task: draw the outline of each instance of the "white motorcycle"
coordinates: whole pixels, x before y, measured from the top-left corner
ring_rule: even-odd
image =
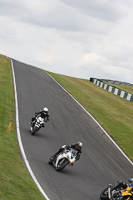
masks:
[[[58,155],[56,159],[53,158],[53,156],[50,158],[48,162],[49,164],[54,166],[56,170],[57,171],[61,171],[63,169],[69,164],[69,166],[73,166],[76,160],[77,152],[77,151],[71,148],[72,149],[67,150],[69,149],[66,149]]]
[[[32,128],[32,125],[30,129],[31,135],[34,135],[36,131],[37,132],[41,127],[45,127],[44,119],[39,116],[37,117],[36,117],[34,126]]]

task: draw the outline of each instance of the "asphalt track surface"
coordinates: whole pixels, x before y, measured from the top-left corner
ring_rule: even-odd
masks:
[[[13,60],[16,83],[18,103],[20,130],[22,142],[26,155],[32,169],[32,170],[41,186],[49,198],[51,200],[99,200],[100,193],[109,183],[116,184],[117,180],[127,181],[128,177],[133,177],[133,167],[130,162],[126,159],[118,149],[105,134],[101,128],[94,121],[56,82],[43,71],[41,69],[35,68],[17,61]],[[72,144],[80,140],[83,144],[82,154],[80,160],[72,167],[68,166],[60,172],[57,172],[53,167],[48,164],[48,158],[52,155],[64,144]],[[49,107],[50,121],[46,123],[46,126],[33,136],[31,135],[29,130],[30,128],[29,123],[35,112],[41,110],[44,106]]]

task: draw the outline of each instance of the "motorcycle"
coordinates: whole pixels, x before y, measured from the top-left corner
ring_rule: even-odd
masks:
[[[114,186],[111,184],[107,185],[109,186],[103,190],[100,195],[100,199],[103,200],[133,200],[133,187],[132,182],[133,184],[133,179],[129,179],[130,184],[128,185],[126,186],[128,187],[123,188],[115,186]],[[118,186],[120,183],[121,182],[118,182]]]
[[[67,165],[72,166],[73,166],[76,160],[77,152],[77,151],[71,148],[72,149],[67,150],[69,149],[66,149],[57,156],[55,160],[53,156],[49,159],[48,164],[49,162],[49,164],[54,166],[56,170],[56,171],[60,171],[66,167]]]
[[[45,127],[44,119],[39,116],[36,116],[35,119],[35,123],[33,127],[31,125],[30,131],[32,136],[33,134],[34,136],[35,132],[37,132],[41,127]]]

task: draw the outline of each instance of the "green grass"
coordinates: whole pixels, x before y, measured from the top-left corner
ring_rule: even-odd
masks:
[[[26,169],[22,160],[21,161],[21,156],[19,150],[17,140],[15,129],[15,116],[14,95],[13,84],[10,60],[4,56],[0,55],[0,199],[3,200],[38,200],[44,199],[44,198],[39,191],[29,175]],[[7,129],[9,125],[10,121],[12,121],[12,124],[11,129],[9,132]]]
[[[96,119],[116,142],[130,159],[133,160],[133,103],[111,93],[95,85],[88,80],[75,78],[49,72],[46,73],[48,73],[53,77],[79,101]]]

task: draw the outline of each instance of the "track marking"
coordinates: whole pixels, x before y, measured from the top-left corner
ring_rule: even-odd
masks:
[[[33,180],[40,191],[45,198],[46,200],[50,200],[40,185],[35,176],[30,166],[25,153],[22,142],[20,133],[19,122],[18,104],[17,95],[16,83],[15,78],[13,63],[12,59],[11,58],[11,63],[13,78],[14,87],[15,99],[16,116],[16,128],[18,141],[21,153],[26,166]]]

